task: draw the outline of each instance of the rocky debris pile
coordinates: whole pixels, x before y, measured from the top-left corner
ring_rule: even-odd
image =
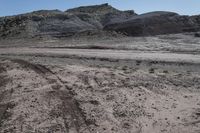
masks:
[[[175,13],[169,12],[153,12],[140,15],[137,15],[134,11],[130,10],[126,11],[122,11],[118,10],[107,4],[101,4],[103,5],[86,6],[70,9],[65,12],[57,10],[42,10],[20,15],[5,17],[0,17],[0,38],[17,37],[21,38],[32,37],[41,37],[45,36],[62,37],[67,37],[71,36],[76,35],[83,32],[91,32],[100,33],[109,31],[110,32],[116,32],[131,36],[143,36],[163,34],[173,33],[190,32],[195,32],[200,30],[200,16],[182,16]]]

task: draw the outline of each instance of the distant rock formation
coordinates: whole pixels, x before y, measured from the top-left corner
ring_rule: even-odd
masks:
[[[97,28],[92,25],[88,23],[83,21],[76,16],[72,14],[62,12],[57,10],[49,11],[42,10],[40,11],[34,12],[26,14],[9,17],[5,17],[1,19],[0,24],[0,36],[3,37],[9,37],[16,36],[20,37],[27,36],[32,36],[32,37],[40,35],[63,35],[63,34],[67,36],[87,29],[88,30],[94,30]]]
[[[67,10],[66,12],[71,13],[79,17],[81,20],[86,21],[91,24],[95,24],[97,27],[97,25],[101,28],[103,28],[107,23],[116,22],[120,20],[125,20],[133,16],[137,15],[133,10],[129,11],[121,11],[114,8],[106,3],[106,4],[91,6],[85,6],[72,9]]]
[[[111,30],[120,32],[124,33],[128,35],[135,36],[146,36],[150,35],[167,34],[173,33],[190,32],[194,32],[200,30],[200,26],[199,19],[200,17],[193,17],[185,16],[181,16],[176,13],[169,12],[165,12],[159,11],[161,12],[153,12],[140,15],[131,17],[127,20],[124,20],[112,23],[107,24],[104,28],[106,30]]]
[[[200,31],[200,16],[182,16],[175,13],[169,12],[154,12],[138,15],[133,11],[122,11],[118,10],[107,4],[101,4],[103,5],[86,6],[70,9],[64,12],[57,10],[42,10],[20,15],[4,17],[0,17],[0,38],[4,38],[15,37],[21,38],[43,36],[66,37],[81,33],[92,32],[113,32],[119,32],[131,36],[145,36],[163,34],[174,33],[187,32]]]

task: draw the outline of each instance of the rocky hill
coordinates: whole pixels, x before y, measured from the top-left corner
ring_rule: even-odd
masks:
[[[88,6],[80,7],[72,9],[67,10],[66,12],[68,12],[74,14],[80,18],[81,20],[86,21],[90,23],[99,22],[101,26],[99,27],[102,27],[109,23],[117,22],[117,21],[129,19],[129,18],[137,15],[133,10],[123,11],[118,10],[107,4],[101,4],[103,5]]]
[[[88,23],[83,21],[76,16],[72,14],[66,13],[59,11],[56,10],[50,11],[41,10],[41,11],[34,12],[26,14],[9,17],[5,17],[1,19],[1,23],[0,34],[1,37],[11,37],[15,36],[20,37],[26,36],[33,37],[41,35],[58,35],[65,34],[66,36],[69,35],[85,30],[85,29],[90,30],[94,30],[97,28],[92,25]]]
[[[116,22],[107,24],[104,28],[106,30],[112,30],[122,32],[128,35],[137,36],[151,35],[166,34],[175,33],[188,32],[192,32],[199,31],[200,29],[199,16],[191,16],[193,17],[187,16],[182,16],[176,13],[170,12],[165,12],[159,11],[161,12],[153,12],[140,15],[129,18],[129,19]]]
[[[42,10],[20,15],[4,17],[0,17],[0,38],[6,38],[13,37],[22,38],[50,36],[59,37],[66,37],[76,35],[80,33],[87,32],[92,32],[99,33],[110,31],[108,32],[116,31],[127,35],[134,36],[141,36],[152,35],[174,33],[200,31],[200,16],[182,16],[175,13],[169,12],[154,12],[138,15],[133,11],[122,11],[118,10],[107,4],[103,4],[101,5],[87,6],[70,9],[64,12],[57,10]]]

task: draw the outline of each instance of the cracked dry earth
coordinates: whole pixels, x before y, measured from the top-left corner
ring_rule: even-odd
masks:
[[[170,71],[162,69],[144,69],[129,67],[95,67],[80,65],[71,65],[55,66],[38,64],[17,59],[0,59],[0,132],[4,133],[8,132],[25,133],[102,133],[200,133],[200,76],[199,72],[187,72]]]

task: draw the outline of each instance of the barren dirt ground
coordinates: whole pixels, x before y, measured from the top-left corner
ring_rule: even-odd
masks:
[[[155,52],[155,49],[150,51],[112,50],[72,49],[60,48],[14,48],[5,48],[0,48],[0,132],[29,133],[105,133],[200,133],[200,56],[197,51],[183,52],[162,51],[162,50]]]

